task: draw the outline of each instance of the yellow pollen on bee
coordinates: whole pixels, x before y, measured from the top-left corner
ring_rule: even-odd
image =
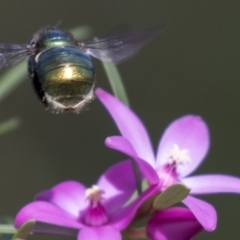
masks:
[[[90,188],[86,189],[85,194],[86,198],[92,203],[92,208],[97,207],[98,203],[103,199],[102,196],[102,195],[104,192],[104,191],[100,189],[97,185],[94,185]]]
[[[176,144],[174,144],[168,156],[169,161],[168,162],[169,164],[173,164],[174,163],[178,165],[188,164],[192,161],[191,160],[189,156],[189,153],[187,149],[180,149],[180,147]]]

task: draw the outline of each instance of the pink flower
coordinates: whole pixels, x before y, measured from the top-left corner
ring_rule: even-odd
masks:
[[[154,216],[150,220],[147,225],[147,235],[150,239],[155,240],[187,240],[191,239],[202,231],[203,229],[202,227],[196,219],[194,215],[188,209],[184,208],[174,207],[176,208],[170,208],[160,211],[156,212]]]
[[[78,239],[81,240],[89,239],[94,240],[122,240],[120,232],[127,227],[132,220],[135,214],[144,201],[154,194],[158,193],[159,189],[155,186],[148,189],[131,204],[125,204],[136,190],[136,186],[131,163],[130,161],[124,161],[111,167],[101,176],[96,185],[88,189],[80,183],[75,181],[67,181],[59,184],[50,189],[38,194],[35,201],[28,204],[20,210],[15,219],[15,225],[17,228],[30,219],[34,219],[38,222],[45,223],[44,227],[38,227],[37,223],[34,232],[48,233],[75,234],[78,232]],[[54,228],[50,225],[56,225],[63,228]],[[64,233],[64,227],[66,229]]]
[[[163,240],[187,240],[191,239],[201,232],[203,229],[200,223],[196,219],[189,209],[177,207],[173,208],[170,208],[155,212],[151,219],[147,223],[146,227],[134,228],[129,228],[124,231],[124,236],[128,237],[128,239],[140,239]]]
[[[68,235],[77,235],[79,240],[118,240],[123,239],[121,235],[123,230],[125,235],[134,236],[150,237],[154,240],[188,240],[200,233],[203,229],[192,213],[188,209],[180,208],[171,208],[154,213],[147,225],[140,233],[137,230],[129,228],[125,230],[133,219],[137,217],[136,213],[146,200],[159,192],[158,186],[151,187],[147,190],[131,204],[125,204],[136,190],[135,179],[133,175],[132,166],[129,161],[124,161],[111,167],[101,176],[96,185],[88,189],[80,183],[75,181],[67,181],[59,184],[50,189],[38,194],[35,201],[28,204],[20,210],[15,219],[15,227],[19,227],[28,220],[35,219],[37,222],[33,232],[38,233],[46,233]],[[145,218],[151,212],[145,212]],[[143,214],[142,209],[140,215]]]
[[[204,121],[198,116],[190,115],[184,116],[171,123],[165,131],[159,143],[156,156],[153,151],[148,134],[141,120],[136,116],[134,112],[117,99],[101,89],[97,89],[96,94],[107,109],[117,125],[122,136],[107,137],[106,142],[107,146],[122,152],[135,159],[138,163],[142,172],[151,185],[158,183],[162,191],[174,183],[181,182],[191,189],[190,195],[182,201],[192,212],[198,220],[207,231],[212,231],[216,228],[217,216],[215,209],[208,203],[192,196],[192,195],[229,192],[234,193],[240,193],[240,179],[236,177],[218,174],[214,174],[186,177],[196,169],[203,160],[209,148],[209,133],[208,128]]]

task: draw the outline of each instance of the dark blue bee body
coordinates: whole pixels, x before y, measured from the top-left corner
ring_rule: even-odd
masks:
[[[94,71],[92,62],[89,56],[79,48],[70,33],[57,30],[50,30],[37,33],[30,42],[31,45],[35,44],[36,53],[30,57],[28,62],[29,68],[29,74],[31,78],[35,89],[38,95],[45,105],[52,111],[57,112],[68,111],[77,112],[81,110],[85,104],[93,99]]]
[[[0,68],[10,65],[14,65],[25,57],[28,61],[28,72],[38,96],[49,111],[58,113],[65,112],[73,112],[77,113],[81,111],[87,103],[93,99],[94,77],[94,68],[90,56],[100,59],[101,61],[118,63],[132,56],[149,41],[163,30],[158,28],[147,30],[135,30],[104,38],[95,38],[91,40],[83,41],[78,40],[69,32],[56,28],[44,28],[33,35],[29,43],[24,45],[12,44],[0,44]]]

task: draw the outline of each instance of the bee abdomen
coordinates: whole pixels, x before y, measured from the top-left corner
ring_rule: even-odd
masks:
[[[85,81],[89,82],[93,82],[93,66],[90,57],[86,54],[80,50],[74,47],[61,47],[59,48],[51,48],[40,53],[36,58],[36,71],[39,77],[39,81],[40,81],[44,89],[50,84],[64,82],[74,81],[85,82]]]
[[[92,63],[90,57],[82,51],[77,48],[73,47],[60,47],[56,48],[51,48],[44,51],[37,55],[35,59],[36,65],[36,72],[43,91],[57,101],[64,105],[67,103],[73,105],[78,102],[80,98],[82,98],[92,91],[93,86],[94,82],[94,72]]]

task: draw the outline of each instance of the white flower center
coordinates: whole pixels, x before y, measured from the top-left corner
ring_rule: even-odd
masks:
[[[181,165],[188,164],[191,162],[189,155],[189,153],[187,149],[180,149],[180,147],[176,144],[174,144],[167,158],[168,158],[168,163],[171,164],[176,164],[177,166]]]
[[[90,188],[86,189],[85,194],[86,198],[92,203],[92,207],[94,208],[97,207],[99,202],[103,199],[102,195],[104,192],[104,191],[100,189],[97,185],[94,185]]]

